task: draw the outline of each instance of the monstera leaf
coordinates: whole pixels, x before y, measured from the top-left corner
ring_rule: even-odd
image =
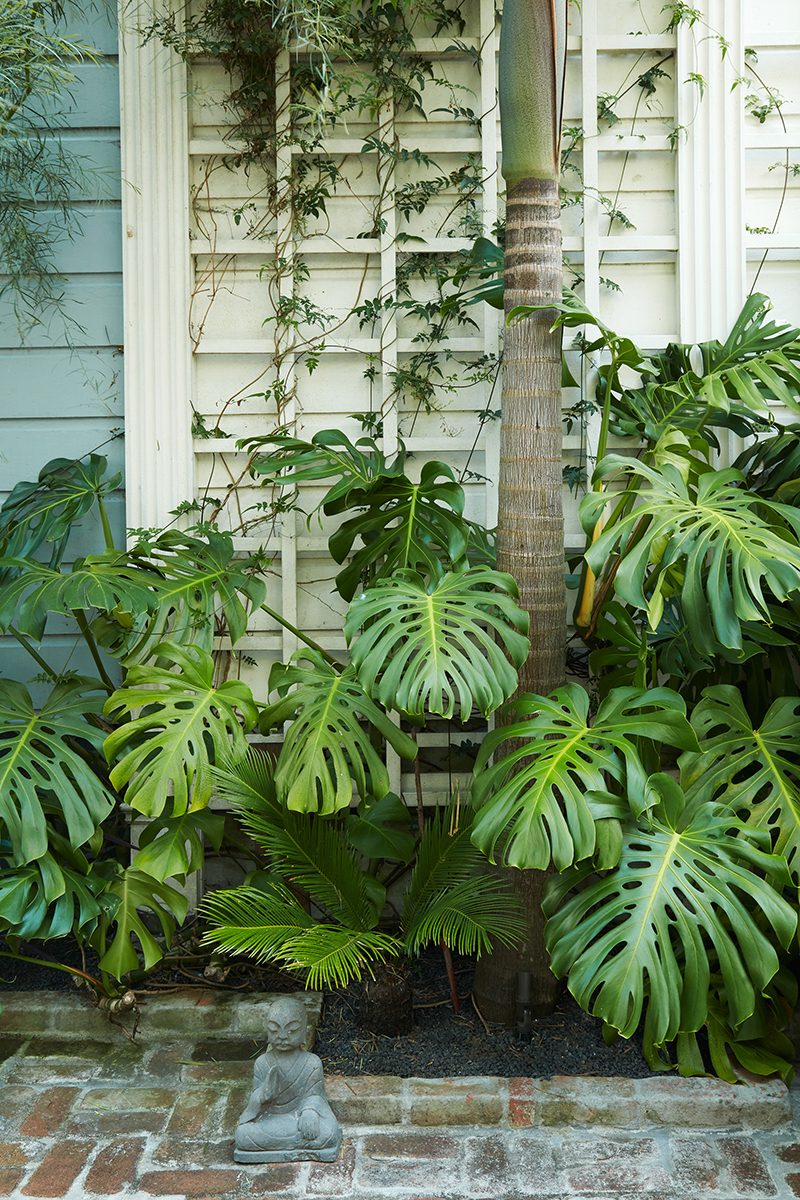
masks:
[[[726,805],[751,828],[771,832],[774,853],[785,857],[796,884],[800,881],[800,767],[796,750],[800,744],[800,696],[785,696],[773,702],[759,728],[754,728],[737,687],[718,685],[707,689],[691,718],[700,742],[700,751],[683,755],[680,760],[681,781],[690,799],[717,800]]]
[[[30,694],[22,684],[11,680],[0,680],[0,820],[11,843],[10,857],[18,866],[43,857],[48,850],[48,820],[45,809],[56,810],[63,819],[74,847],[84,844],[113,809],[115,798],[80,752],[81,742],[100,752],[104,734],[84,717],[101,712],[106,693],[99,680],[79,678],[58,684],[39,710],[35,709]]]
[[[101,555],[78,560],[68,572],[63,573],[32,560],[9,558],[3,561],[18,574],[0,591],[0,629],[5,630],[16,620],[19,631],[41,641],[44,634],[48,613],[71,616],[75,610],[96,609],[103,611],[116,611],[132,623],[132,614],[145,613],[156,603],[153,588],[156,577],[126,563],[126,556],[116,551],[109,551]]]
[[[468,257],[458,268],[448,281],[460,289],[457,293],[446,297],[442,306],[442,313],[446,313],[461,304],[471,305],[483,301],[495,308],[502,310],[504,305],[504,249],[485,237],[478,237],[473,244]],[[462,290],[463,283],[477,279],[481,281],[466,290]]]
[[[205,540],[167,530],[154,541],[128,554],[113,550],[77,561],[65,574],[31,560],[8,558],[4,562],[19,575],[5,586],[0,597],[0,629],[6,629],[16,619],[19,630],[41,641],[49,612],[70,616],[76,610],[97,610],[100,615],[92,623],[92,633],[107,652],[120,658],[125,667],[137,666],[151,657],[163,639],[182,645],[196,645],[210,654],[213,645],[215,614],[223,613],[233,643],[241,637],[247,626],[247,604],[256,609],[265,599],[265,583],[254,575],[250,560],[235,560],[231,537],[211,531]]]
[[[360,977],[363,969],[369,969],[370,962],[382,961],[401,952],[402,946],[397,938],[368,929],[349,929],[340,924],[319,925],[300,906],[286,887],[269,883],[263,891],[245,887],[215,893],[205,898],[201,906],[204,917],[218,926],[205,936],[204,942],[220,947],[225,953],[242,953],[261,961],[281,961],[291,970],[306,970],[306,987],[315,988],[321,986],[338,987]]]
[[[578,1003],[628,1038],[635,1032],[647,1003],[646,1035],[654,1047],[675,1038],[680,1031],[697,1031],[707,1018],[710,974],[708,942],[712,947],[732,1024],[739,1027],[755,1010],[756,1000],[779,969],[779,960],[773,943],[760,926],[768,926],[781,946],[789,947],[797,922],[796,912],[777,892],[773,883],[786,884],[789,879],[783,859],[759,850],[748,828],[714,803],[697,803],[688,808],[679,785],[667,775],[653,776],[649,784],[661,800],[636,827],[631,821],[625,829],[619,865],[603,879],[593,875],[593,864],[571,868],[549,880],[544,907],[547,919],[545,938],[555,975],[569,974],[568,986]],[[562,904],[571,889],[582,882],[585,888]]]
[[[362,437],[354,444],[339,430],[322,430],[308,442],[281,434],[261,435],[241,441],[237,444],[254,455],[250,469],[252,474],[267,476],[272,483],[291,486],[301,483],[318,483],[330,479],[337,480],[326,493],[321,507],[344,502],[347,507],[351,493],[367,490],[378,480],[402,476],[405,459],[404,445],[400,441],[400,451],[391,464],[372,438]],[[264,447],[274,447],[272,453],[263,455],[257,452]]]
[[[363,624],[364,629],[351,648],[351,660],[362,686],[383,705],[417,717],[427,712],[452,717],[457,705],[463,721],[468,718],[475,704],[486,716],[512,694],[517,684],[517,671],[528,653],[528,616],[515,604],[516,586],[510,576],[485,568],[470,568],[460,572],[440,575],[429,586],[415,572],[399,572],[392,579],[380,580],[352,603],[345,622],[345,635],[350,641]]]
[[[104,711],[109,718],[118,719],[142,709],[142,714],[131,719],[107,737],[104,747],[114,788],[126,787],[125,800],[131,807],[153,818],[162,814],[173,784],[172,816],[179,817],[188,810],[202,809],[210,800],[213,785],[209,759],[211,753],[221,755],[246,749],[245,732],[254,726],[258,714],[249,688],[236,680],[213,686],[214,660],[199,647],[185,648],[165,641],[156,647],[156,656],[180,668],[179,675],[160,667],[134,667],[127,675],[127,686],[117,690],[108,700]]]
[[[163,958],[163,950],[148,929],[138,912],[138,908],[147,908],[159,920],[167,946],[175,931],[175,922],[182,923],[185,919],[189,902],[180,891],[131,866],[126,869],[108,886],[107,893],[117,903],[112,917],[116,923],[116,930],[110,947],[106,948],[109,920],[105,918],[89,939],[89,944],[101,953],[99,969],[119,980],[127,972],[139,969],[141,963],[130,938],[135,934],[142,948],[145,970],[155,965]]]
[[[118,656],[125,667],[139,665],[152,657],[159,642],[166,639],[174,644],[196,646],[211,654],[215,632],[215,617],[222,614],[231,640],[234,645],[246,631],[249,611],[254,611],[264,602],[267,585],[254,572],[256,564],[250,559],[235,559],[231,535],[211,530],[203,539],[175,531],[167,531],[127,556],[132,566],[141,563],[141,572],[154,576],[150,604],[142,607],[130,630],[117,626],[117,642],[110,650]]]
[[[351,554],[353,543],[360,537],[365,545],[353,555],[348,565],[336,578],[336,587],[345,600],[352,600],[367,569],[378,564],[380,577],[408,569],[417,570],[424,574],[438,574],[442,560],[453,564],[464,556],[470,531],[462,516],[465,497],[450,468],[441,462],[429,461],[423,466],[419,484],[412,483],[406,476],[381,481],[362,493],[353,493],[347,497],[347,507],[365,507],[366,511],[342,523],[329,540],[329,549],[335,561],[341,563]],[[327,513],[337,514],[345,508],[344,501],[336,504],[326,503],[324,508]]]
[[[122,476],[118,474],[104,481],[103,477],[107,466],[106,458],[95,453],[82,460],[53,459],[43,467],[36,482],[23,481],[17,484],[0,509],[0,554],[11,557],[31,557],[46,542],[52,544],[50,566],[55,569],[63,558],[72,525],[88,513],[96,501],[120,486]]]
[[[295,653],[289,666],[274,664],[270,677],[270,692],[276,689],[281,698],[266,708],[261,721],[262,731],[295,717],[285,736],[275,776],[278,797],[289,809],[301,812],[329,813],[348,807],[352,800],[352,784],[354,779],[362,797],[370,793],[380,796],[390,789],[386,764],[371,744],[367,724],[374,726],[402,757],[413,759],[417,747],[367,695],[350,667],[339,674],[316,650],[305,649]]]
[[[101,868],[94,869],[84,859],[85,869],[81,872],[49,852],[36,861],[23,867],[7,868],[0,873],[0,927],[5,935],[27,939],[45,940],[66,937],[74,930],[87,939],[102,917],[112,918],[117,908],[117,898],[107,894],[108,879]]]
[[[706,1024],[708,1055],[716,1075],[732,1084],[741,1082],[730,1060],[735,1060],[748,1071],[763,1076],[779,1074],[790,1087],[795,1073],[792,1066],[795,1051],[792,1043],[781,1031],[797,1003],[797,982],[792,973],[785,968],[781,968],[767,986],[765,995],[756,995],[755,1011],[738,1028],[733,1025],[719,977],[713,974],[708,999],[708,1014]],[[678,1071],[683,1076],[707,1074],[703,1055],[695,1032],[681,1032],[676,1041]],[[653,1070],[670,1069],[673,1065],[662,1057],[661,1048],[644,1043],[644,1052]]]
[[[134,860],[134,865],[137,869],[162,881],[171,877],[188,874],[197,870],[202,866],[204,858],[203,835],[207,838],[215,850],[219,852],[224,832],[224,814],[204,810],[197,812],[185,812],[178,816],[156,818],[145,827],[139,838],[139,849]]]
[[[671,578],[682,576],[681,610],[694,643],[703,648],[719,642],[723,647],[742,649],[744,621],[770,622],[765,587],[780,602],[800,586],[800,513],[794,508],[764,500],[742,488],[743,476],[734,469],[715,471],[700,464],[696,481],[685,479],[673,464],[665,464],[661,470],[638,461],[610,455],[600,463],[594,478],[629,476],[641,488],[640,503],[596,539],[585,555],[590,568],[598,578],[609,556],[616,551],[621,555],[614,579],[615,592],[626,602],[647,612],[653,628],[659,623],[663,605],[659,592],[667,570],[674,567]],[[616,502],[613,492],[585,496],[580,513],[593,528],[599,506]]]
[[[472,800],[479,809],[472,835],[473,842],[491,857],[502,841],[502,861],[516,867],[546,869],[552,862],[559,872],[598,851],[600,868],[614,867],[620,848],[617,823],[629,814],[629,805],[640,813],[648,804],[645,776],[636,739],[693,749],[697,742],[685,715],[685,704],[672,689],[616,688],[602,701],[592,726],[588,724],[589,696],[579,685],[569,684],[549,698],[525,694],[508,706],[518,719],[487,734],[476,760]],[[606,774],[628,793],[628,802],[608,792]],[[491,766],[491,758],[507,739],[514,739],[513,747]]]
[[[403,472],[405,453],[403,445],[391,464],[370,438],[359,439],[355,446],[338,430],[324,430],[307,443],[277,435],[246,440],[242,444],[252,451],[265,443],[277,447],[271,456],[254,458],[251,469],[256,474],[267,474],[272,482],[289,486],[336,478],[318,507],[327,515],[340,515],[349,510],[366,510],[342,523],[328,541],[333,560],[342,564],[359,538],[364,543],[336,578],[336,587],[345,600],[352,600],[367,569],[377,569],[380,576],[411,567],[428,574],[437,570],[443,558],[453,563],[463,557],[469,537],[469,525],[463,518],[464,492],[448,465],[431,461],[423,466],[419,484],[413,483]]]
[[[406,864],[411,861],[415,848],[415,837],[407,827],[411,821],[411,815],[405,803],[395,793],[387,792],[379,801],[369,797],[358,805],[357,814],[346,817],[345,826],[348,841],[363,857],[375,859],[385,858],[396,859]]]

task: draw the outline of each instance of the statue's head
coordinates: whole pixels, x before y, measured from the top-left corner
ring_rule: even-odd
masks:
[[[271,1005],[267,1019],[267,1031],[269,1044],[274,1050],[285,1051],[298,1049],[305,1043],[307,1026],[307,1012],[303,1001],[293,997],[281,997]]]

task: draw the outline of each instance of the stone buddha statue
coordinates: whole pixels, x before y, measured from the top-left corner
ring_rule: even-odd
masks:
[[[255,1061],[253,1088],[248,1104],[239,1121],[235,1137],[234,1159],[238,1162],[267,1162],[307,1160],[333,1162],[338,1158],[342,1140],[342,1131],[328,1103],[325,1091],[322,1065],[319,1058],[301,1048],[306,1038],[307,1016],[304,1004],[296,998],[279,998],[270,1008],[267,1021],[268,1050]]]

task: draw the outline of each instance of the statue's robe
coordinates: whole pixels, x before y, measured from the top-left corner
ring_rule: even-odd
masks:
[[[321,1060],[316,1056],[300,1049],[288,1056],[276,1056],[269,1050],[255,1061],[252,1095],[236,1129],[234,1159],[242,1162],[311,1160],[334,1161],[338,1156],[342,1138],[341,1129],[327,1101]],[[300,1115],[307,1112],[317,1113],[319,1125],[318,1135],[309,1141],[304,1138],[300,1130]]]

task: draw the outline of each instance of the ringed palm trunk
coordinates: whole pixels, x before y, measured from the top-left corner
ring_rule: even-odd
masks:
[[[530,614],[531,653],[520,674],[520,691],[548,694],[563,683],[566,618],[562,497],[561,332],[550,333],[554,313],[546,312],[506,326],[503,375],[497,567],[512,574],[520,587],[521,604]],[[505,0],[500,41],[499,88],[503,158],[502,173],[508,184],[505,265],[505,316],[517,305],[547,305],[561,300],[562,278],[559,178],[561,113],[566,52],[567,0]],[[544,946],[541,904],[545,872],[502,869],[524,909],[530,933],[520,949],[499,948],[479,961],[475,984],[476,999],[486,1019],[514,1023],[517,972],[532,973],[532,1011],[547,1013],[555,1003],[557,987]]]

